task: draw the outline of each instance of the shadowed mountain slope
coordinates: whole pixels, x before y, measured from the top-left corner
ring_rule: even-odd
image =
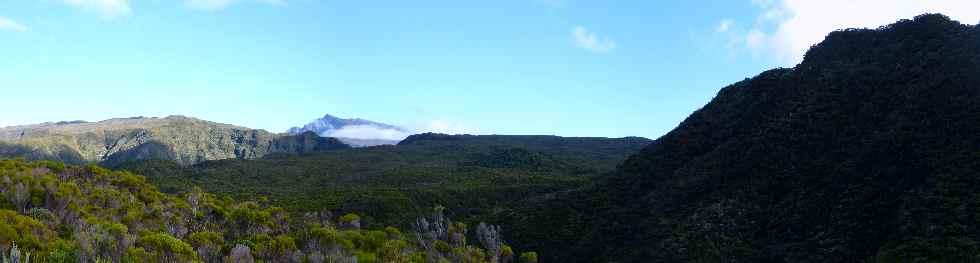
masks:
[[[501,213],[518,244],[541,251],[548,262],[980,262],[980,193],[980,41],[980,29],[952,21],[941,15],[924,15],[877,29],[851,29],[830,33],[823,42],[813,47],[796,68],[771,70],[722,89],[712,101],[685,120],[678,127],[626,161],[618,173],[576,191],[534,199],[518,210]]]

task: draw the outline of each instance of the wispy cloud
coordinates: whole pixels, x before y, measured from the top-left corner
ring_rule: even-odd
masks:
[[[721,21],[720,21],[717,27],[716,28],[716,32],[722,33],[727,32],[731,29],[735,22],[733,19],[725,19]]]
[[[980,20],[980,1],[970,0],[934,0],[930,1],[914,0],[831,0],[815,1],[793,0],[751,0],[751,4],[760,10],[755,25],[731,34],[732,42],[737,42],[755,54],[764,54],[779,63],[791,65],[800,62],[809,47],[819,42],[829,33],[835,30],[849,28],[873,28],[892,23],[900,19],[908,19],[923,13],[942,13],[964,23],[973,24]],[[727,30],[721,30],[721,24],[715,31],[734,31],[730,25]]]
[[[600,53],[609,52],[616,48],[617,44],[613,41],[607,38],[601,38],[595,32],[590,32],[585,28],[581,26],[576,26],[572,31],[573,42],[576,46],[589,51]]]
[[[131,15],[131,11],[128,0],[63,0],[66,4],[86,10],[92,11],[97,13],[103,17],[109,19]]]
[[[459,122],[445,119],[434,119],[417,123],[407,130],[385,128],[368,125],[353,125],[345,126],[339,129],[333,130],[320,134],[321,136],[330,137],[337,137],[359,139],[372,139],[401,140],[412,134],[430,132],[448,134],[480,134],[479,130]]]
[[[247,0],[186,0],[185,5],[191,8],[201,10],[217,10],[222,9],[231,5],[246,1]],[[253,0],[251,1],[262,3],[274,5],[280,5],[285,3],[285,0]]]
[[[0,16],[0,31],[16,31],[21,32],[30,30],[29,29],[29,28],[11,19],[4,17]]]
[[[383,128],[369,125],[349,125],[320,135],[322,136],[361,139],[374,139],[397,140],[401,140],[412,134],[403,130]]]

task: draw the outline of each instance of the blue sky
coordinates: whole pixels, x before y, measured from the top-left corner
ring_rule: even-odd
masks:
[[[630,136],[659,137],[710,100],[720,88],[774,67],[795,65],[809,43],[818,41],[831,29],[845,27],[873,27],[924,12],[942,12],[971,25],[980,20],[980,6],[969,1],[866,1],[867,6],[841,0],[837,11],[797,0],[607,1],[546,0],[490,1],[146,0],[43,0],[0,2],[0,84],[4,112],[0,126],[77,119],[94,121],[113,117],[182,115],[280,132],[327,113],[344,117],[357,117],[405,126],[416,131],[430,131],[511,134],[552,134],[566,136]]]

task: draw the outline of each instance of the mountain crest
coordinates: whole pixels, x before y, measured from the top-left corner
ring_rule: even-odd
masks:
[[[313,132],[324,137],[335,137],[353,146],[370,146],[388,144],[394,144],[411,134],[407,129],[393,125],[376,122],[359,118],[349,118],[349,119],[337,117],[330,114],[325,114],[322,118],[316,119],[300,127],[293,127],[286,131],[290,134],[298,134],[304,132]]]
[[[186,116],[174,115],[162,118],[143,117],[117,118],[94,122],[79,121],[35,124],[0,128],[0,157],[24,156],[30,159],[52,159],[75,163],[99,162],[109,165],[132,160],[157,159],[172,160],[185,165],[195,164],[203,161],[235,158],[240,159],[254,159],[273,153],[303,154],[350,147],[334,138],[325,138],[312,134],[283,135],[227,124],[212,122]]]

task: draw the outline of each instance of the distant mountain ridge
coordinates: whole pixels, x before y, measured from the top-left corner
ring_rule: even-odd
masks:
[[[208,160],[232,159],[254,159],[273,153],[283,153],[302,154],[350,147],[334,138],[322,138],[313,133],[279,134],[227,124],[212,122],[184,116],[170,116],[163,118],[134,117],[109,119],[97,122],[74,121],[68,122],[56,122],[0,128],[0,157],[24,157],[28,159],[45,159],[60,160],[73,163],[101,162],[110,164],[129,160],[158,159],[172,160],[183,165],[193,164]]]
[[[401,140],[411,134],[407,129],[393,125],[357,118],[341,118],[326,113],[322,118],[316,119],[300,127],[293,127],[287,130],[287,134],[297,134],[305,132],[313,132],[324,137],[334,137],[355,147],[397,144]]]

